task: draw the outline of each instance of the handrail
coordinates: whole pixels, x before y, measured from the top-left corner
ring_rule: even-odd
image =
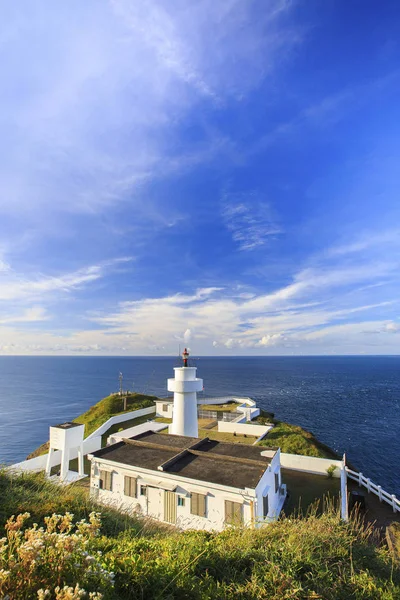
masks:
[[[361,472],[357,472],[352,470],[346,466],[345,468],[348,477],[353,480],[358,482],[359,486],[363,486],[367,488],[368,492],[371,492],[378,496],[380,501],[384,501],[391,505],[393,509],[393,512],[400,511],[400,500],[396,498],[396,496],[387,492],[383,490],[381,486],[374,484],[370,479],[365,477]]]

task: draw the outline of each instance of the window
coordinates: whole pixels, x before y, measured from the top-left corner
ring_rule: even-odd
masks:
[[[141,485],[140,488],[140,495],[143,496],[147,496],[147,486],[143,485]]]
[[[112,474],[110,471],[100,470],[100,483],[99,488],[105,490],[112,491]]]
[[[169,405],[167,404],[163,404],[162,407],[162,411],[164,412],[168,412]]]
[[[242,511],[242,504],[226,500],[225,503],[225,523],[234,524],[241,524],[243,520]]]
[[[135,477],[125,476],[124,479],[124,495],[127,496],[132,497],[136,497],[137,493],[137,482]]]
[[[267,517],[269,509],[268,494],[263,497],[263,516],[266,517]]]
[[[278,493],[279,489],[279,473],[275,473],[275,493]]]
[[[180,496],[178,496],[178,503],[177,501],[178,506],[185,506],[185,498]]]
[[[190,507],[191,514],[203,517],[207,516],[206,515],[206,496],[202,494],[195,493],[191,493],[191,509]]]

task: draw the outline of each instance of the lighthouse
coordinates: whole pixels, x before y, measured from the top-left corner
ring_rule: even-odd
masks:
[[[174,368],[175,373],[175,377],[168,380],[168,391],[174,392],[173,413],[173,418],[170,430],[170,434],[194,437],[198,437],[197,402],[197,392],[203,390],[203,380],[196,377],[197,368],[188,366],[188,361],[189,353],[186,348],[182,354],[183,362],[183,366]]]

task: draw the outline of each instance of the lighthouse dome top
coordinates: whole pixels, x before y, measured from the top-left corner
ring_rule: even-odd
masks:
[[[183,353],[182,352],[183,365],[184,367],[188,367],[188,363],[189,353],[186,347],[185,346]]]

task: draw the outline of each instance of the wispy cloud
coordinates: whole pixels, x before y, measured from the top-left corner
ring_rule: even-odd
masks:
[[[28,302],[36,298],[48,299],[50,294],[59,293],[68,293],[103,277],[111,269],[117,265],[132,260],[126,257],[103,262],[102,264],[89,266],[72,272],[56,276],[47,276],[38,274],[29,278],[25,276],[21,276],[10,269],[0,276],[0,301],[13,301],[17,300]]]
[[[268,202],[258,200],[256,192],[250,192],[246,194],[225,194],[222,203],[222,217],[226,227],[231,232],[233,240],[237,243],[240,249],[246,251],[253,250],[264,245],[270,240],[282,232],[282,230],[275,221],[272,208]]]

